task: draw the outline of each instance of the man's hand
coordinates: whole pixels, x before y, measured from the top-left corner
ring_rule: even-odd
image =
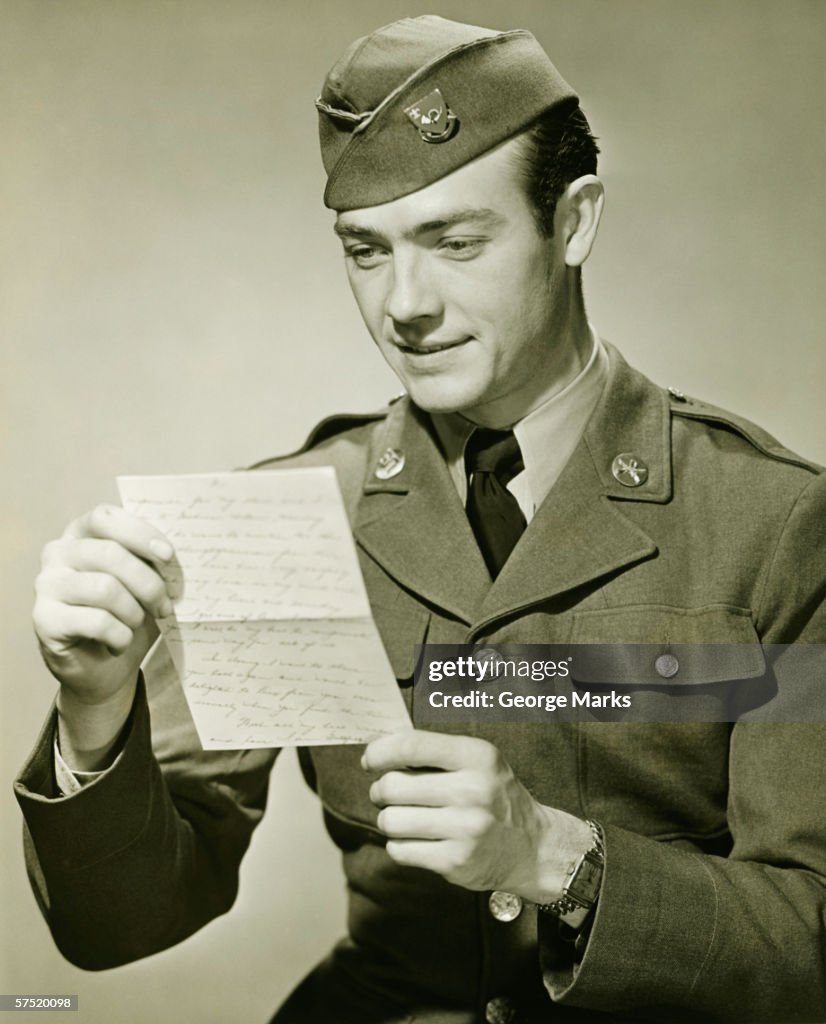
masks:
[[[42,568],[35,585],[34,626],[46,665],[62,686],[58,699],[61,749],[76,769],[98,767],[120,731],[130,710],[140,663],[158,634],[154,618],[169,615],[173,609],[162,569],[175,555],[171,544],[157,529],[114,506],[102,506],[70,523],[62,537],[46,545],[42,555]]]
[[[593,844],[588,824],[567,813],[538,803],[516,777],[496,747],[481,739],[415,730],[374,740],[367,746],[362,762],[364,769],[380,776],[370,787],[370,799],[379,807],[378,826],[388,837],[386,851],[396,863],[433,870],[449,881],[475,891],[504,890],[541,904],[559,898],[566,875],[577,858]]]

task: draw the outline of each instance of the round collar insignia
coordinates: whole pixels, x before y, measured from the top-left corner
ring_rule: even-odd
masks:
[[[399,474],[403,470],[405,463],[405,458],[404,454],[400,449],[392,448],[388,448],[382,454],[377,463],[374,473],[375,477],[380,480],[387,480]]]
[[[628,452],[617,454],[611,465],[612,476],[622,485],[626,487],[638,487],[646,482],[648,475],[648,468],[644,461]]]

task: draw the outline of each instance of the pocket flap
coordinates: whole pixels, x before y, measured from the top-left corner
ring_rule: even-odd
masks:
[[[764,654],[748,611],[724,606],[686,609],[657,605],[639,605],[620,608],[576,613],[570,642],[577,645],[571,668],[572,679],[581,683],[628,685],[699,685],[762,677],[767,669]]]

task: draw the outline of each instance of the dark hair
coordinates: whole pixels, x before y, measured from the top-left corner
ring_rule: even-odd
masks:
[[[561,117],[557,110],[552,109],[543,114],[518,137],[521,143],[520,161],[527,197],[533,208],[539,229],[547,238],[553,235],[554,214],[557,202],[569,183],[586,174],[596,174],[599,149],[583,112],[577,107]]]

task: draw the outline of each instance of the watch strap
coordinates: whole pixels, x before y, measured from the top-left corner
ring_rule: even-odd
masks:
[[[558,918],[572,929],[578,930],[584,925],[597,901],[604,862],[604,844],[601,826],[590,818],[587,822],[591,830],[593,841],[592,845],[574,864],[563,888],[562,894],[558,899],[546,904],[539,904],[539,909]]]

